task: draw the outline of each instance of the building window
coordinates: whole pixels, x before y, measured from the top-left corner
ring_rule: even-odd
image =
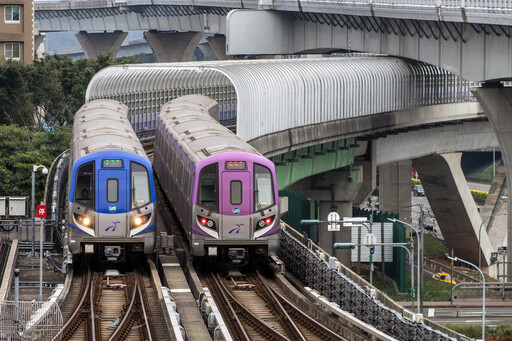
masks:
[[[20,6],[5,6],[5,22],[8,23],[19,23],[20,21]]]
[[[5,59],[10,59],[19,60],[20,58],[20,44],[18,43],[6,43],[5,46]]]

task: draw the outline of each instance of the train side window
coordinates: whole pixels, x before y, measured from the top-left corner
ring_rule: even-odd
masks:
[[[204,206],[209,206],[218,207],[218,190],[217,192],[218,184],[218,164],[217,163],[206,166],[202,169],[199,176],[199,191],[198,196],[199,200],[199,205]]]
[[[131,174],[131,192],[131,209],[143,206],[150,202],[151,197],[150,194],[149,176],[147,168],[141,164],[134,162],[130,162]]]
[[[260,210],[265,208],[274,204],[274,192],[272,174],[269,168],[259,164],[254,163],[254,196],[255,210]]]
[[[234,181],[230,181],[230,203],[233,205],[240,205],[242,202],[242,182],[238,180]]]
[[[94,161],[87,163],[80,166],[77,171],[74,189],[74,200],[77,204],[82,205],[90,209],[94,209],[94,201],[95,197],[94,188],[95,188],[94,181],[94,169],[95,165]]]
[[[118,196],[119,188],[118,179],[107,179],[107,202],[111,203],[115,203],[118,202]]]

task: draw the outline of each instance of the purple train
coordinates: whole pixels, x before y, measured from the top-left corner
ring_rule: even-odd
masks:
[[[218,257],[222,262],[244,263],[254,257],[275,255],[279,244],[279,232],[280,226],[277,185],[274,164],[252,147],[216,121],[213,117],[218,116],[218,103],[203,95],[189,95],[174,100],[164,105],[158,118],[155,142],[154,165],[155,172],[187,235],[191,252],[195,257],[204,256]]]

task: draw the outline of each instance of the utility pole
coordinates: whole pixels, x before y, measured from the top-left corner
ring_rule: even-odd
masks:
[[[423,290],[424,286],[423,282],[424,280],[424,249],[422,246],[420,254],[420,259],[418,260],[418,264],[420,271],[419,270],[420,276],[420,288],[418,288],[418,292],[420,304],[420,312],[423,312],[423,302],[422,298],[424,294]],[[424,239],[423,241],[424,231],[424,214],[423,205],[424,204],[420,203],[420,211],[419,224],[418,233],[417,233],[419,245],[423,245]]]

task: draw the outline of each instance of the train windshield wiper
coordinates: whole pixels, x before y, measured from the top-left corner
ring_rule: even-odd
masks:
[[[132,193],[133,203],[135,207],[136,211],[137,209],[138,214],[141,214],[141,211],[137,203],[136,197],[136,193],[135,184],[132,188]],[[135,180],[133,176],[132,181],[133,185],[135,182]]]

